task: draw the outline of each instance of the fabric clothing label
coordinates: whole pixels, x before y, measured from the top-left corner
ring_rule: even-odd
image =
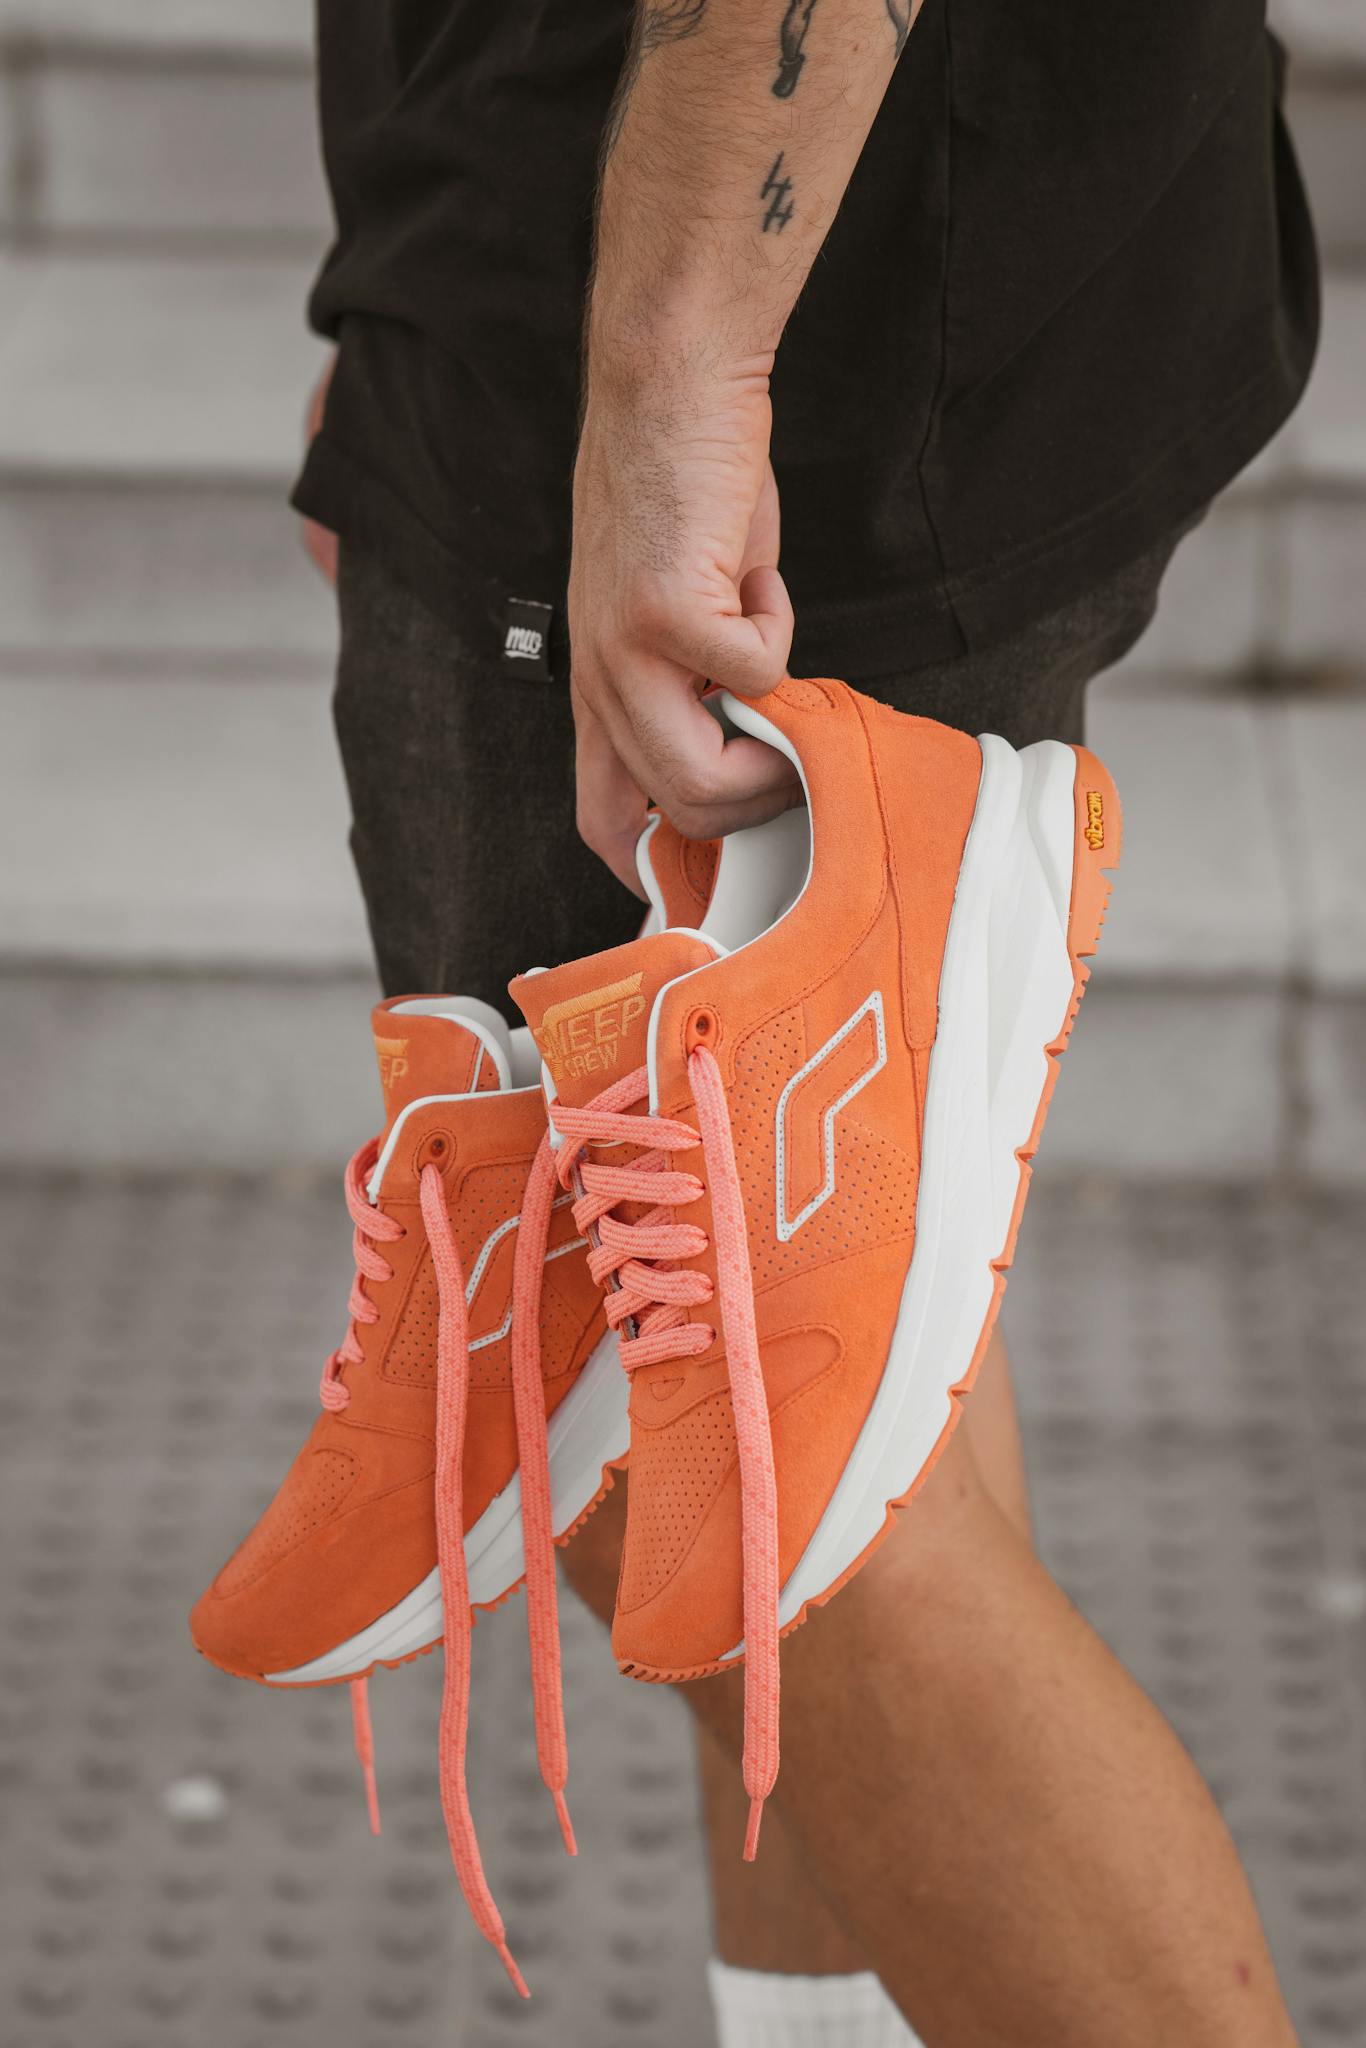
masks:
[[[501,665],[505,672],[536,680],[551,680],[549,657],[549,639],[553,608],[549,605],[530,600],[508,599],[505,615]]]

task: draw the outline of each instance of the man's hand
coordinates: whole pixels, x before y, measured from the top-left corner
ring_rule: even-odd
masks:
[[[650,797],[686,836],[708,838],[766,818],[797,798],[797,777],[786,757],[750,738],[726,740],[700,699],[708,681],[747,696],[760,696],[782,679],[791,642],[793,613],[777,566],[779,517],[776,485],[769,460],[768,362],[760,358],[732,366],[675,357],[590,391],[575,477],[570,613],[580,833],[630,888],[637,889],[633,851]]]
[[[728,742],[699,699],[707,682],[759,697],[784,675],[794,620],[778,565],[778,499],[769,459],[769,374],[785,323],[839,204],[919,0],[813,0],[761,10],[749,0],[636,0],[635,34],[610,126],[598,215],[597,259],[588,320],[584,426],[576,471],[570,604],[580,832],[625,882],[634,887],[633,847],[650,797],[685,835],[710,837],[762,819],[796,800],[796,778],[785,757],[747,737]]]
[[[335,586],[337,576],[338,540],[337,534],[306,517],[302,522],[305,549],[329,585]],[[305,428],[305,446],[309,445],[321,429],[328,391],[335,367],[336,359],[335,351],[329,359],[309,399]]]

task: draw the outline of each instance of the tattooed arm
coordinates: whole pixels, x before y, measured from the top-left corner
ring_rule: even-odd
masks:
[[[581,832],[625,880],[634,875],[631,851],[649,795],[688,834],[707,837],[770,814],[795,798],[791,769],[773,751],[747,739],[726,744],[698,699],[705,680],[758,696],[782,678],[792,638],[792,610],[778,570],[778,497],[769,460],[769,374],[786,321],[838,208],[920,0],[638,0],[634,36],[604,147],[595,278],[588,308],[584,420],[576,474],[570,605]]]

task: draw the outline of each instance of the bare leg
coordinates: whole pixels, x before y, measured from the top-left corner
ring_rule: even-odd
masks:
[[[967,1436],[957,1438],[916,1506],[860,1574],[785,1645],[781,1813],[836,1913],[913,2025],[937,2048],[1153,2048],[1289,2048],[1294,2041],[1245,1879],[1208,1791],[1166,1723],[1049,1577],[980,1483]],[[720,1677],[686,1689],[697,1714],[732,1752],[739,1750],[740,1682]]]
[[[794,1975],[843,1975],[870,1968],[869,1958],[845,1930],[808,1875],[808,1858],[788,1836],[779,1810],[766,1817],[763,1855],[754,1866],[743,1865],[735,1850],[743,1838],[748,1807],[731,1748],[697,1722],[698,1763],[708,1848],[716,1949],[721,1960],[742,1968]],[[1026,1539],[1030,1536],[1030,1516],[1022,1452],[1008,1357],[999,1334],[991,1346],[964,1414],[963,1427],[972,1435],[978,1468],[991,1492]],[[625,1489],[620,1486],[575,1540],[566,1556],[567,1575],[603,1622],[610,1622],[624,1517]]]
[[[722,1961],[744,1968],[794,1975],[848,1974],[873,1967],[867,1954],[851,1938],[808,1876],[809,1860],[788,1834],[778,1811],[766,1817],[763,1852],[754,1866],[743,1865],[735,1851],[744,1834],[749,1806],[731,1750],[698,1722],[698,1757],[708,1849],[716,1950]],[[970,1400],[965,1405],[962,1426],[971,1436],[977,1466],[986,1487],[1026,1540],[1031,1536],[1029,1502],[1009,1360],[998,1334],[984,1361]]]
[[[850,1941],[933,2048],[1148,2048],[1290,2048],[1294,2041],[1250,1896],[1229,1837],[1198,1774],[1162,1718],[1055,1585],[980,1479],[970,1435],[962,1429],[919,1499],[856,1579],[784,1644],[783,1761],[774,1814]],[[682,1688],[700,1721],[733,1758],[739,1749],[741,1681],[724,1675]],[[601,1612],[615,1584],[611,1514],[571,1571]],[[737,1874],[764,1883],[769,1841],[756,1867]],[[781,1911],[807,1913],[787,1892]]]

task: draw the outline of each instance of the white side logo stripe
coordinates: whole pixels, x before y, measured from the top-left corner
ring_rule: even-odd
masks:
[[[835,1185],[834,1129],[837,1116],[887,1063],[883,1001],[879,991],[874,991],[787,1082],[778,1101],[775,1124],[777,1236],[782,1243],[788,1241],[832,1195]],[[875,1020],[877,1057],[825,1111],[823,1122],[823,1180],[816,1193],[794,1217],[789,1218],[786,1209],[786,1112],[793,1093],[848,1037],[870,1013]]]
[[[467,1307],[472,1305],[489,1262],[500,1241],[519,1226],[520,1216],[515,1214],[497,1226],[484,1242],[467,1282],[465,1291]],[[510,1297],[504,1320],[497,1329],[471,1341],[469,1348],[471,1353],[498,1342],[509,1334],[512,1321],[512,1306]],[[545,1263],[586,1245],[586,1238],[577,1237],[547,1251]],[[554,1200],[553,1209],[561,1209],[573,1201],[573,1194],[566,1194]]]

